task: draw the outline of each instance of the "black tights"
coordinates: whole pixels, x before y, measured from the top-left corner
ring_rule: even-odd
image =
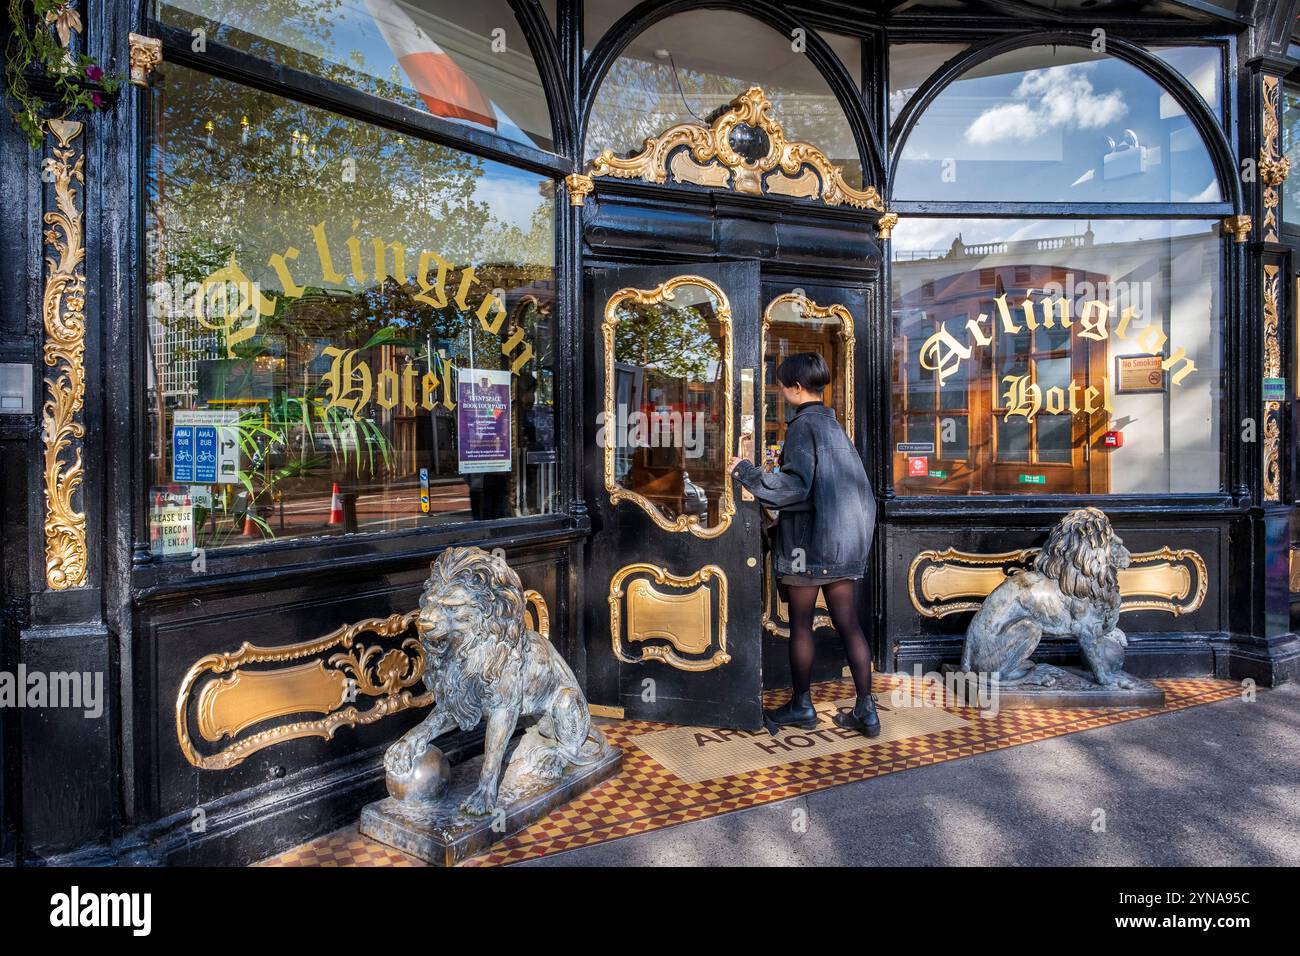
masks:
[[[871,690],[871,651],[858,619],[854,580],[842,580],[822,586],[787,586],[790,629],[790,661],[794,696],[810,692],[814,652],[813,619],[818,590],[824,592],[832,624],[842,640],[858,697],[866,696]]]

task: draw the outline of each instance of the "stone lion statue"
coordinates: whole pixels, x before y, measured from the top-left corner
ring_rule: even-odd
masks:
[[[1131,556],[1104,513],[1092,507],[1070,511],[1050,533],[1031,570],[1012,574],[987,597],[967,628],[961,670],[998,674],[1000,683],[1048,683],[1034,680],[1035,665],[1030,659],[1044,635],[1075,638],[1098,685],[1131,689],[1135,682],[1122,671],[1127,638],[1117,625],[1120,608],[1119,570],[1129,565]]]
[[[515,750],[508,769],[511,775],[558,779],[570,767],[598,760],[605,748],[604,736],[592,725],[587,703],[570,668],[546,637],[524,626],[524,592],[517,574],[501,559],[478,548],[450,547],[435,560],[421,598],[416,627],[425,652],[424,682],[436,701],[432,713],[385,751],[384,765],[390,776],[409,775],[436,738],[454,728],[472,729],[486,716],[485,756],[476,788],[461,805],[462,812],[478,815],[490,813],[496,806],[504,759],[518,720],[531,717],[538,719]]]

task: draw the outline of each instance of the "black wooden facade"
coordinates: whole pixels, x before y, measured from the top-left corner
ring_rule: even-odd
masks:
[[[347,823],[383,790],[381,751],[418,718],[414,711],[260,749],[227,770],[198,767],[177,744],[177,694],[195,662],[249,641],[260,646],[292,645],[356,621],[411,610],[434,554],[451,543],[499,547],[548,609],[551,637],[592,692],[608,674],[604,584],[585,579],[599,527],[600,466],[587,433],[599,403],[590,369],[602,273],[622,267],[755,260],[764,289],[797,283],[856,303],[857,440],[881,503],[875,557],[863,598],[880,668],[911,670],[957,659],[968,613],[927,618],[910,598],[916,555],[931,548],[995,554],[1034,546],[1067,509],[1093,503],[1105,509],[1132,550],[1192,549],[1205,561],[1206,595],[1193,612],[1179,617],[1141,609],[1125,616],[1131,670],[1144,676],[1214,675],[1271,685],[1293,678],[1300,655],[1292,614],[1300,593],[1291,573],[1297,486],[1293,397],[1269,407],[1262,380],[1282,376],[1295,396],[1295,295],[1300,222],[1266,232],[1269,183],[1253,169],[1269,150],[1267,83],[1300,72],[1300,46],[1293,39],[1300,0],[1070,3],[975,1],[942,11],[907,2],[676,0],[635,4],[599,39],[583,37],[583,0],[559,0],[552,15],[534,0],[511,0],[545,87],[555,129],[554,153],[525,146],[211,43],[197,56],[188,33],[155,21],[142,0],[83,0],[80,45],[112,69],[127,71],[131,34],[161,39],[161,58],[548,176],[556,181],[557,436],[561,507],[556,513],[418,530],[277,543],[208,554],[205,571],[151,559],[147,544],[144,377],[143,190],[147,88],[125,83],[106,109],[87,115],[76,148],[84,154],[85,396],[80,454],[85,475],[74,500],[85,516],[86,572],[80,587],[52,588],[47,573],[47,474],[41,408],[46,399],[46,213],[55,208],[55,185],[41,176],[57,140],[33,151],[13,122],[0,122],[0,362],[33,366],[33,414],[0,416],[0,670],[103,672],[109,707],[98,721],[68,709],[0,709],[4,857],[19,861],[245,863]],[[892,201],[890,169],[914,120],[951,79],[1000,52],[1034,44],[1089,46],[1104,29],[1110,52],[1152,76],[1184,106],[1209,147],[1224,199],[1197,207],[1206,218],[1252,217],[1247,242],[1224,233],[1223,485],[1218,493],[1183,495],[912,497],[895,495],[890,464],[890,254],[875,213],[690,187],[599,180],[583,206],[566,201],[565,176],[584,171],[584,131],[607,69],[638,33],[678,12],[699,8],[740,11],[780,31],[807,30],[808,54],[842,106],[865,172],[890,213],[971,215],[971,206]],[[893,124],[888,123],[888,44],[902,39],[970,44],[922,85]],[[1146,41],[1173,39],[1212,45],[1224,60],[1223,120],[1211,115],[1185,77],[1145,50]],[[991,203],[983,214],[1053,213],[1110,218],[1158,217],[1163,210],[1130,203],[1023,207]],[[861,39],[863,76],[852,75],[817,31]],[[472,752],[478,736],[470,732],[445,745],[454,754]],[[1239,441],[1245,420],[1259,422],[1260,440]],[[1267,368],[1270,337],[1282,370]],[[779,654],[764,667],[779,676]]]

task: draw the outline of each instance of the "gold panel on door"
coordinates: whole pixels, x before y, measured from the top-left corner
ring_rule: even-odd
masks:
[[[727,614],[727,578],[717,565],[707,565],[691,576],[679,576],[648,563],[635,563],[622,567],[611,579],[609,594],[611,643],[614,655],[625,664],[658,661],[682,670],[703,671],[721,666],[731,661],[726,642]],[[630,653],[633,642],[637,645],[639,656]]]

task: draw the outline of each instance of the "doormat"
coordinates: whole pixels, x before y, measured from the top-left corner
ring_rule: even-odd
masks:
[[[876,674],[876,693],[882,709],[882,735],[874,739],[842,740],[843,748],[820,736],[822,720],[817,731],[790,731],[769,740],[791,746],[781,759],[739,772],[724,768],[721,776],[688,781],[664,764],[665,760],[691,777],[703,771],[701,761],[668,754],[666,741],[697,732],[717,737],[717,730],[683,728],[637,720],[601,721],[609,740],[626,752],[622,773],[484,854],[462,862],[462,866],[503,865],[656,830],[891,773],[1224,700],[1241,694],[1241,684],[1212,678],[1155,679],[1166,694],[1165,708],[1005,710],[992,717],[980,717],[976,709],[956,706],[903,708],[892,705],[889,692],[898,684],[898,676]],[[424,865],[360,836],[352,826],[309,842],[258,864],[272,866]],[[835,703],[852,699],[852,683],[846,679],[813,686],[814,705],[830,713]],[[697,749],[720,753],[762,738],[753,735],[724,737],[717,745],[703,742]],[[899,736],[888,729],[914,717],[905,710],[928,715],[909,726],[911,735]],[[765,706],[776,706],[788,698],[788,690],[765,694]],[[810,735],[813,744],[790,740],[797,734]],[[643,739],[647,747],[660,750],[662,761],[642,747]],[[690,748],[679,745],[677,750],[689,754]]]

